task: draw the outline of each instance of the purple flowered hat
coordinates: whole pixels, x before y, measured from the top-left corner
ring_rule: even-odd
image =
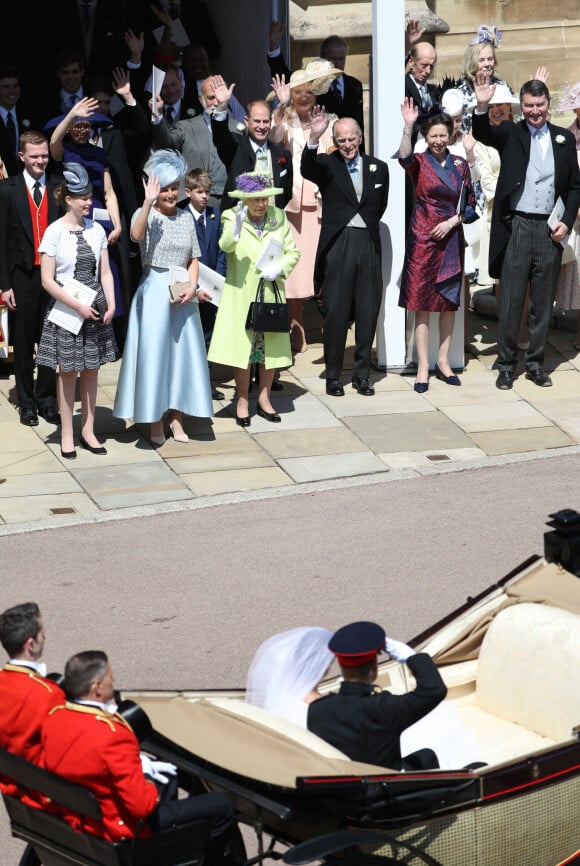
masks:
[[[252,198],[259,198],[275,196],[283,193],[283,188],[278,188],[273,186],[273,180],[270,175],[257,172],[248,172],[236,176],[236,188],[228,193],[230,197],[243,199]]]

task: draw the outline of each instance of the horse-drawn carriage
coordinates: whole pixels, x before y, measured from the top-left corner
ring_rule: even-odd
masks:
[[[441,769],[417,772],[395,772],[383,767],[356,763],[313,734],[262,709],[245,703],[241,692],[125,692],[126,708],[146,751],[177,764],[182,782],[199,790],[223,791],[233,799],[239,824],[255,828],[258,853],[246,863],[282,858],[289,864],[336,860],[337,864],[399,863],[408,866],[560,866],[580,860],[580,579],[580,514],[562,511],[551,524],[554,530],[546,534],[545,558],[535,557],[411,642],[434,658],[449,690],[444,703],[419,723],[416,735],[443,756]],[[415,685],[408,667],[391,660],[379,666],[379,685],[401,694]],[[42,864],[132,862],[76,859],[44,860]],[[239,839],[231,844],[232,861],[243,862],[245,855]],[[336,678],[321,685],[323,693],[337,688]]]

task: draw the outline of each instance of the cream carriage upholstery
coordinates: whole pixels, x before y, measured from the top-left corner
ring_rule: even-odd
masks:
[[[494,618],[483,641],[478,659],[474,692],[451,701],[463,724],[476,739],[478,759],[491,764],[546,747],[571,737],[573,728],[580,724],[580,615],[545,604],[519,603],[504,609]]]

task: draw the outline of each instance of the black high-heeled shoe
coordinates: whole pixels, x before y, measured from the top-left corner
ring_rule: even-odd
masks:
[[[257,414],[261,417],[268,421],[273,423],[277,423],[281,422],[281,418],[279,414],[275,412],[268,412],[261,408],[258,403],[257,408]]]
[[[67,452],[63,451],[62,446],[60,450],[62,458],[70,460],[76,459],[77,455],[77,454],[76,450],[68,451]]]
[[[238,426],[246,428],[250,426],[251,422],[250,416],[243,416],[241,417],[236,414],[235,419]]]
[[[446,376],[440,369],[436,362],[434,369],[435,375],[437,379],[444,382],[449,385],[457,386],[461,386],[461,381],[457,375],[453,374],[450,376]]]
[[[84,449],[96,455],[106,455],[107,451],[105,447],[101,446],[95,447],[90,445],[84,438],[81,433],[79,441],[80,446]]]

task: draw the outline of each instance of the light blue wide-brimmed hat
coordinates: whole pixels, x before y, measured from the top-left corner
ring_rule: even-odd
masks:
[[[149,158],[143,169],[145,173],[148,177],[152,175],[157,177],[160,187],[163,188],[179,181],[187,172],[188,168],[187,163],[183,157],[178,151],[167,149],[162,149],[154,152]]]

